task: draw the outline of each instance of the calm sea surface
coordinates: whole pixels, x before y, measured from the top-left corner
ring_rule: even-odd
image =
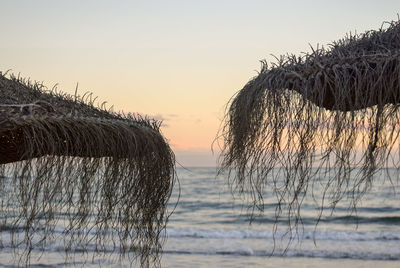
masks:
[[[333,213],[329,210],[324,213],[317,227],[315,225],[318,214],[317,206],[310,195],[302,203],[302,224],[289,233],[284,219],[278,224],[278,229],[274,232],[274,226],[276,199],[266,188],[265,196],[265,212],[255,218],[250,226],[248,219],[248,210],[242,199],[233,197],[224,177],[215,178],[216,168],[178,168],[178,174],[180,185],[180,199],[168,223],[167,232],[168,238],[164,246],[164,253],[162,259],[162,267],[340,267],[400,267],[400,189],[398,181],[394,181],[394,185],[382,174],[376,178],[372,188],[362,199],[356,215],[349,215],[349,203],[346,199],[339,203]],[[129,266],[129,262],[118,260],[118,256],[107,255],[98,257],[93,261],[87,258],[81,260],[79,254],[65,263],[62,247],[51,247],[42,254],[38,254],[31,260],[34,267],[63,266],[122,267]],[[11,249],[7,247],[3,232],[3,248],[0,252],[0,267],[17,267]],[[173,208],[179,194],[179,190],[176,186],[169,208]]]

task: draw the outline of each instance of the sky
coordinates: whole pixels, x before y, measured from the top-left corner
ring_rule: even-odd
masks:
[[[260,60],[274,61],[273,55],[279,56],[288,53],[299,54],[310,51],[310,46],[326,45],[350,32],[357,33],[379,28],[384,21],[397,20],[400,12],[400,0],[331,1],[290,0],[270,1],[242,0],[160,1],[73,1],[23,1],[1,1],[0,18],[0,72],[8,71],[44,83],[49,89],[56,85],[59,90],[73,94],[78,84],[78,93],[93,92],[100,102],[105,101],[116,110],[146,115],[163,121],[162,132],[175,152],[178,164],[185,167],[196,166],[216,166],[219,148],[216,143],[212,146],[222,122],[226,105],[232,96],[260,71]]]

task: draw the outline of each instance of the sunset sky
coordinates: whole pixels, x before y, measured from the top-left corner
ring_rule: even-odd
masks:
[[[400,1],[367,1],[284,1],[227,1],[98,1],[1,1],[0,16],[1,33],[0,42],[0,71],[7,71],[42,82],[50,88],[57,83],[60,90],[73,94],[78,82],[80,94],[90,91],[99,98],[99,102],[107,101],[117,111],[134,112],[164,120],[162,131],[170,143],[180,164],[186,166],[214,166],[216,156],[211,154],[211,146],[222,120],[226,103],[249,79],[257,74],[262,59],[273,60],[271,54],[277,55],[310,51],[310,46],[325,45],[344,36],[348,32],[362,32],[380,27],[383,21],[397,20],[400,9]]]

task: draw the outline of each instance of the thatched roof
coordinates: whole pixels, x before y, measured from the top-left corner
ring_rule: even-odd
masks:
[[[319,106],[331,110],[339,110],[344,111],[357,110],[379,104],[398,103],[400,99],[399,80],[398,74],[400,51],[400,22],[393,22],[386,28],[382,28],[377,31],[370,31],[360,35],[350,35],[329,45],[327,49],[323,48],[314,50],[310,53],[299,57],[292,55],[283,56],[269,68],[266,62],[258,76],[248,83],[246,88],[275,90],[287,89],[296,91],[304,97]]]
[[[349,196],[353,201],[351,207],[355,208],[358,200],[372,184],[375,173],[382,168],[393,167],[400,167],[399,157],[400,97],[400,20],[389,23],[384,23],[381,29],[358,35],[349,35],[325,48],[318,48],[301,56],[289,55],[282,56],[269,66],[265,61],[260,73],[246,84],[231,101],[221,133],[225,141],[221,158],[221,170],[230,171],[230,178],[242,193],[249,191],[254,205],[263,210],[263,187],[273,187],[280,205],[286,204],[287,211],[278,206],[277,217],[285,213],[297,223],[300,218],[299,214],[302,198],[320,178],[331,178],[325,182],[324,198],[320,205],[334,208],[338,201]]]
[[[174,155],[159,129],[160,122],[129,114],[123,115],[93,106],[94,100],[90,94],[80,97],[47,90],[41,84],[29,82],[14,76],[8,78],[0,72],[0,166],[2,187],[0,197],[2,205],[1,210],[3,220],[1,230],[16,230],[11,242],[16,246],[24,245],[28,258],[31,249],[44,243],[51,235],[60,217],[64,219],[66,239],[65,244],[66,252],[73,252],[76,248],[83,249],[90,243],[94,243],[97,251],[102,252],[117,250],[122,254],[129,253],[138,258],[143,265],[158,264],[163,237],[162,233],[168,218],[166,207],[175,179],[175,164]],[[115,249],[106,248],[107,243],[116,239]],[[9,183],[6,177],[12,177]]]

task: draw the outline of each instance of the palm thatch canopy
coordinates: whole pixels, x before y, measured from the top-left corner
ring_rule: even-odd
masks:
[[[301,204],[303,199],[316,183],[325,185],[321,206],[326,206],[326,200],[330,201],[328,205],[332,208],[343,198],[352,198],[350,208],[356,208],[357,202],[372,184],[375,173],[383,168],[400,166],[399,156],[400,98],[400,21],[394,21],[383,24],[379,30],[356,35],[348,35],[344,38],[331,44],[326,48],[317,48],[301,56],[291,55],[282,56],[269,66],[265,61],[259,74],[251,80],[231,100],[221,132],[224,139],[223,152],[221,156],[221,171],[229,171],[230,179],[241,193],[249,192],[254,206],[263,209],[263,187],[273,187],[278,203],[276,216],[280,217],[284,214],[295,223],[299,222]],[[287,209],[283,210],[283,203]]]
[[[175,164],[174,155],[167,142],[159,131],[160,123],[156,121],[129,114],[125,115],[94,107],[94,101],[90,94],[82,97],[63,94],[54,90],[46,90],[41,84],[29,82],[14,76],[8,78],[0,72],[0,167],[1,231],[12,231],[12,245],[18,248],[22,245],[28,261],[31,249],[45,245],[53,235],[56,224],[66,227],[63,232],[68,237],[64,240],[66,253],[85,250],[90,244],[99,253],[116,251],[123,255],[127,253],[140,261],[142,265],[158,264],[163,238],[163,233],[168,217],[166,208],[175,180]],[[107,248],[113,240],[114,248]]]

